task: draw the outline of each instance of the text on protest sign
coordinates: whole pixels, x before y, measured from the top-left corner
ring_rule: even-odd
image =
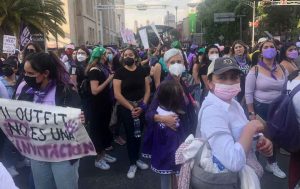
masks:
[[[3,52],[6,53],[12,54],[15,53],[16,45],[16,38],[15,36],[5,35],[3,37]]]
[[[76,159],[86,156],[92,155],[96,155],[95,149],[83,125],[81,124],[79,116],[82,110],[78,109],[38,104],[29,102],[4,99],[0,99],[0,127],[8,138],[14,145],[20,153],[29,158],[40,161],[53,162],[58,162],[67,160]]]

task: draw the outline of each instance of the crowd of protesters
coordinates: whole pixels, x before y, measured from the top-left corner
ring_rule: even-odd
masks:
[[[200,46],[192,43],[188,49],[182,47],[179,41],[175,41],[170,44],[160,44],[156,47],[147,50],[135,47],[119,48],[101,45],[90,48],[84,46],[76,47],[72,43],[65,46],[65,52],[60,55],[54,52],[44,52],[36,43],[28,43],[20,53],[6,57],[1,55],[0,64],[0,98],[4,98],[58,106],[74,107],[82,110],[81,120],[88,130],[97,153],[93,164],[101,170],[110,170],[110,164],[123,157],[114,157],[110,155],[114,142],[120,145],[126,145],[129,159],[127,177],[133,180],[138,168],[142,170],[150,168],[160,176],[161,189],[185,188],[182,177],[183,165],[177,164],[177,153],[191,134],[199,138],[207,139],[211,149],[212,173],[236,173],[241,171],[247,164],[260,180],[264,170],[257,160],[258,155],[267,159],[265,170],[280,178],[286,178],[277,161],[276,154],[283,151],[269,135],[261,120],[268,122],[268,114],[271,103],[287,89],[291,91],[300,84],[300,43],[283,43],[262,37],[253,49],[242,41],[236,41],[230,46],[223,46],[212,44]],[[5,177],[14,177],[19,174],[17,169],[23,166],[31,166],[31,172],[29,176],[30,188],[42,189],[55,188],[78,189],[80,159],[58,162],[47,162],[30,159],[22,156],[1,131],[0,136],[1,168]],[[295,189],[300,177],[299,152],[290,152],[289,189]],[[299,126],[300,124],[300,91],[293,98],[294,106]],[[141,158],[151,158],[150,165],[144,162]],[[197,183],[190,179],[192,188],[197,188]],[[228,133],[226,134],[209,137],[219,132]],[[121,136],[121,129],[125,130],[125,135]],[[199,182],[198,186],[207,186]]]

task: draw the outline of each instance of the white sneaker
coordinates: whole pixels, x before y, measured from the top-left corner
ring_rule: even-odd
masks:
[[[145,170],[149,168],[149,166],[147,164],[140,160],[137,160],[136,163],[137,167],[141,169],[141,170]]]
[[[137,170],[137,166],[135,165],[131,165],[128,171],[127,176],[129,179],[133,179],[135,176]]]
[[[300,185],[298,184],[297,184],[294,189],[300,189]]]
[[[18,175],[19,175],[19,173],[14,166],[10,166],[12,167],[7,168],[7,170],[12,177],[14,177]]]
[[[110,168],[110,167],[104,159],[100,159],[99,161],[95,161],[95,167],[99,168],[103,170],[109,170]]]
[[[104,155],[104,160],[109,163],[113,163],[117,161],[117,159],[116,158],[111,156],[107,154]]]
[[[268,162],[265,168],[267,171],[273,173],[273,175],[274,175],[280,178],[286,178],[286,174],[278,167],[277,163],[274,163],[270,164]]]

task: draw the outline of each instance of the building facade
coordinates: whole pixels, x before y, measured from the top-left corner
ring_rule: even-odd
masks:
[[[64,4],[65,17],[67,22],[62,27],[65,32],[65,38],[58,37],[57,40],[54,36],[50,36],[47,42],[47,47],[50,48],[60,48],[71,42],[78,46],[83,45],[110,44],[119,44],[120,38],[120,28],[124,27],[125,23],[125,17],[124,10],[104,9],[106,10],[97,10],[97,5],[107,5],[124,4],[124,0],[62,0]]]

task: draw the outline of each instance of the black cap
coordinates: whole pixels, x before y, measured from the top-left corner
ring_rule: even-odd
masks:
[[[227,57],[220,57],[222,58],[217,58],[215,61],[211,62],[210,66],[208,68],[207,76],[208,76],[213,73],[214,74],[218,75],[230,70],[236,70],[241,72],[241,71],[235,59]]]

